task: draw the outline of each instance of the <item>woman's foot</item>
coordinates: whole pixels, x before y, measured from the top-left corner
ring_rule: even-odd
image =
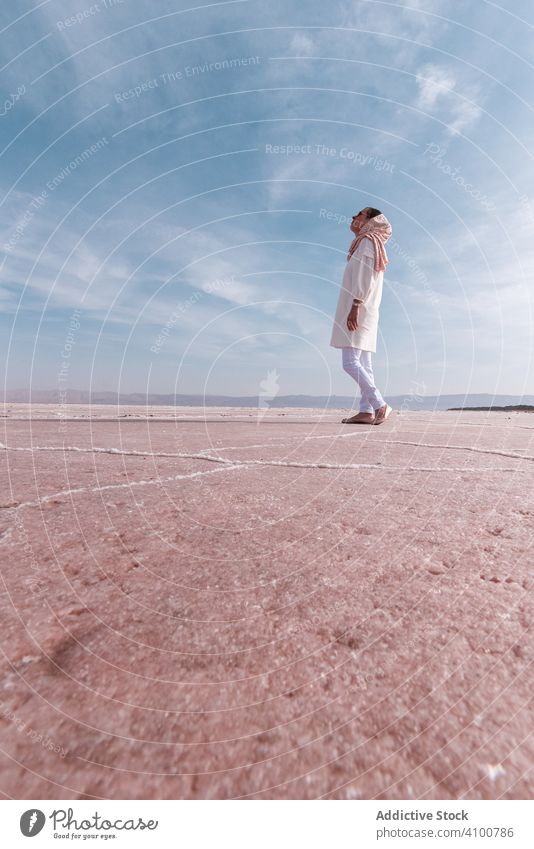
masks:
[[[388,417],[392,411],[392,409],[387,403],[375,411],[374,422],[375,425],[378,425],[384,422]]]
[[[351,417],[342,419],[342,423],[371,424],[375,423],[375,417],[374,413],[363,412],[359,412]]]

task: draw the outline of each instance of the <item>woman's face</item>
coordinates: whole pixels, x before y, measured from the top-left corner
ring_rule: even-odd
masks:
[[[355,234],[357,234],[367,221],[367,209],[365,209],[360,211],[357,215],[353,216],[352,221],[350,225],[350,230]]]

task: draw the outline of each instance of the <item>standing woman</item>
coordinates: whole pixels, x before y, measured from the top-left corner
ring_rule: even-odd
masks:
[[[384,245],[391,236],[392,230],[390,223],[378,209],[367,207],[353,217],[350,227],[355,236],[350,246],[331,337],[330,345],[342,349],[342,361],[344,370],[358,383],[361,393],[359,412],[350,418],[342,419],[343,423],[370,424],[378,425],[384,422],[392,411],[391,407],[386,403],[374,382],[371,353],[376,352],[380,300],[382,296],[383,275],[388,260]]]

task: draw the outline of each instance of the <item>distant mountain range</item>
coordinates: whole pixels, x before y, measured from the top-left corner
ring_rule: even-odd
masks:
[[[168,394],[151,394],[145,395],[140,393],[92,392],[69,389],[61,399],[58,390],[15,390],[7,390],[3,398],[4,403],[16,403],[57,404],[62,403],[88,405],[185,406],[272,408],[294,407],[328,409],[350,409],[356,405],[355,396],[340,396],[280,395],[273,398],[253,396],[243,396]],[[525,396],[505,395],[475,394],[470,393],[433,396],[415,396],[411,394],[392,396],[387,396],[388,401],[395,409],[413,410],[445,410],[453,408],[487,408],[534,405],[534,395]]]

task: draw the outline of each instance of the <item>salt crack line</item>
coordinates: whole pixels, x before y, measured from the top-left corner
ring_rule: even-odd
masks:
[[[105,453],[130,456],[144,456],[191,459],[204,459],[214,462],[229,463],[249,463],[253,464],[263,462],[258,460],[240,460],[215,457],[206,453],[209,449],[205,449],[201,452],[155,452],[96,447],[86,448],[75,446],[52,446],[12,447],[0,442],[0,449],[12,451],[24,451],[32,453],[36,451],[68,451],[84,453]],[[494,449],[485,449],[472,446],[428,443],[400,440],[378,439],[374,442],[381,444],[409,445],[417,447],[436,448],[451,450],[462,450],[485,454],[501,456],[526,461],[534,461],[534,456],[520,454]],[[333,468],[372,468],[374,465],[351,465],[353,466],[312,464],[304,467]],[[307,439],[318,439],[329,438],[330,435],[317,435]],[[355,432],[341,434],[338,438],[353,437]],[[279,461],[270,461],[275,465],[285,462]],[[248,447],[270,447],[269,445]],[[357,433],[361,436],[365,435],[362,431]],[[420,471],[427,471],[425,467]],[[242,446],[245,451],[247,446]]]
[[[291,442],[300,440],[302,443],[312,440],[326,440],[324,439],[337,440],[347,438],[361,437],[367,443],[371,437],[369,430],[360,429],[343,433],[333,432],[325,434],[312,435],[289,434],[285,436],[273,437],[269,443],[231,445],[229,446],[217,446],[218,451],[248,450],[260,448],[280,447],[284,447],[288,440]],[[402,442],[394,440],[387,440],[376,438],[374,441],[379,443],[386,442],[394,444],[407,444],[420,445],[424,447],[428,447],[427,443]],[[202,454],[211,451],[215,446],[212,445],[208,448],[200,450]],[[455,447],[462,451],[465,446],[446,446],[449,447]],[[513,450],[522,451],[527,451],[529,448],[519,448]],[[427,428],[419,433],[429,433]],[[430,447],[441,447],[443,446],[434,444]],[[509,455],[514,458],[517,456],[513,453]],[[476,449],[481,451],[484,449]]]
[[[343,438],[358,436],[364,438],[367,434],[363,430],[340,434],[335,433],[307,436],[302,436],[298,434],[277,437],[273,437],[271,442],[267,443],[253,444],[248,445],[226,446],[217,447],[218,451],[241,450],[247,450],[259,448],[281,447],[285,447],[285,442],[280,443],[281,439],[285,441],[290,440],[295,441],[299,440],[302,442],[313,440],[328,439],[335,440]],[[202,449],[200,453],[203,454],[208,451],[213,450],[214,446],[209,447],[211,448]]]
[[[17,510],[28,507],[38,507],[47,502],[56,500],[62,496],[92,493],[100,493],[107,490],[126,489],[144,486],[157,485],[167,482],[193,479],[229,470],[246,469],[254,465],[317,469],[351,470],[362,469],[375,470],[389,472],[424,472],[428,473],[445,472],[465,473],[496,472],[510,472],[516,474],[522,470],[512,467],[506,467],[499,469],[492,467],[428,467],[406,466],[386,466],[379,464],[348,464],[306,463],[278,461],[254,460],[235,460],[230,461],[225,458],[203,456],[199,459],[204,459],[221,464],[222,468],[201,471],[150,480],[133,481],[90,487],[67,489],[43,497],[35,501],[9,505],[5,505],[2,509],[9,510]]]
[[[250,467],[254,465],[317,469],[332,469],[343,470],[370,469],[382,471],[421,472],[471,472],[475,473],[482,472],[512,472],[517,473],[521,471],[515,467],[505,467],[501,468],[489,467],[439,467],[399,466],[388,466],[380,463],[370,464],[363,463],[357,464],[311,463],[292,461],[268,460],[251,459],[241,460],[235,458],[229,459],[202,454],[199,458],[213,462],[226,464],[239,465]],[[520,457],[516,459],[525,459]]]
[[[205,453],[175,452],[177,453],[127,451],[114,448],[82,448],[74,446],[57,447],[59,446],[43,447],[36,446],[36,450],[48,450],[57,451],[70,450],[87,453],[97,452],[117,454],[149,456],[161,456],[203,460],[224,465],[226,468],[260,466],[271,466],[299,468],[346,470],[367,469],[388,471],[415,472],[477,472],[486,471],[493,472],[498,471],[517,472],[518,468],[508,467],[497,469],[490,467],[444,467],[402,466],[389,466],[378,463],[357,463],[349,464],[318,462],[317,463],[279,460],[248,459],[226,458]],[[166,480],[193,477],[208,472],[198,472],[187,475],[172,477]],[[34,449],[23,447],[16,447],[10,450],[32,451]],[[109,485],[111,489],[116,486],[129,486],[125,483],[120,485]],[[0,447],[7,447],[0,442]],[[526,459],[520,456],[515,459]],[[136,485],[137,481],[131,484]]]
[[[0,442],[0,449],[12,451],[24,451],[32,453],[38,451],[59,451],[64,452],[69,451],[83,453],[103,453],[132,456],[158,456],[172,458],[190,458],[194,459],[203,458],[204,455],[196,453],[176,452],[157,452],[141,451],[133,449],[128,450],[115,448],[97,447],[95,446],[87,448],[76,446],[46,446],[16,447],[8,446]],[[225,462],[232,463],[231,459]]]
[[[519,454],[496,449],[485,449],[472,446],[462,446],[446,444],[427,443],[401,440],[378,440],[382,443],[405,445],[410,445],[418,447],[439,448],[455,450],[462,450],[471,451],[477,453],[487,454],[507,457],[515,459],[520,459],[528,461],[534,461],[534,456],[526,456]]]
[[[167,482],[179,480],[192,479],[225,471],[241,469],[245,467],[243,464],[225,464],[223,468],[219,468],[172,476],[164,478],[158,478],[151,480],[132,481],[115,484],[110,484],[93,487],[87,487],[62,490],[52,494],[45,496],[33,502],[26,502],[10,505],[4,508],[7,510],[17,510],[27,507],[38,507],[47,502],[56,500],[61,496],[104,492],[102,491],[124,488],[129,489],[136,486],[141,486],[158,485]]]
[[[201,471],[144,481],[133,481],[89,487],[63,490],[35,501],[7,506],[3,509],[18,509],[37,506],[65,495],[72,495],[124,488],[129,489],[136,486],[158,485],[165,482],[192,479],[223,471],[240,469],[255,466],[272,466],[294,468],[345,470],[363,469],[390,472],[423,472],[428,473],[445,472],[469,473],[490,472],[509,472],[518,473],[518,468],[506,467],[499,469],[492,467],[439,467],[407,466],[385,466],[380,463],[370,464],[364,463],[346,464],[324,463],[311,463],[292,461],[251,459],[243,460],[234,458],[229,459],[213,455],[183,452],[174,454],[161,454],[161,456],[178,457],[203,460],[221,465],[225,468]],[[147,456],[147,452],[128,451],[112,448],[87,449],[74,446],[63,447],[53,446],[36,446],[37,450],[57,451],[70,450],[86,453],[97,452]],[[0,443],[0,448],[11,450],[33,451],[34,449],[23,447],[8,448],[5,444]]]

